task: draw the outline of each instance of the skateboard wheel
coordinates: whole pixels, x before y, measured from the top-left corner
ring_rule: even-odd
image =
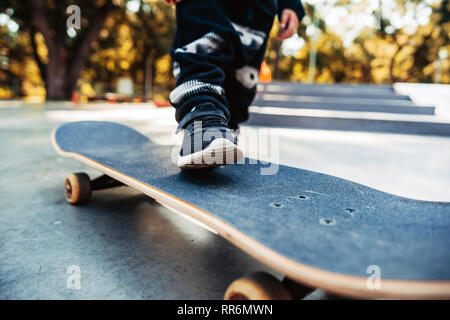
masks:
[[[289,292],[277,278],[265,272],[258,272],[236,280],[230,284],[225,293],[224,300],[291,300],[292,298]]]
[[[66,177],[64,185],[64,189],[66,200],[71,204],[79,204],[88,202],[90,200],[92,191],[91,181],[89,177],[86,173],[73,173]]]

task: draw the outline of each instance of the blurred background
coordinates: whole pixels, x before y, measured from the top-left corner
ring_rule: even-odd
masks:
[[[59,100],[74,100],[84,102],[95,100],[107,100],[146,101],[150,99],[162,104],[167,104],[168,93],[174,84],[170,58],[168,52],[175,29],[174,6],[167,6],[163,0],[84,0],[70,1],[42,0],[2,0],[0,6],[0,99],[22,98],[28,101]],[[303,0],[306,16],[301,23],[298,32],[293,38],[283,41],[277,40],[278,22],[273,28],[267,52],[264,73],[267,79],[317,83],[389,84],[397,82],[450,83],[450,4],[448,0]],[[66,28],[66,21],[70,16],[66,10],[73,3],[81,9],[81,28]]]

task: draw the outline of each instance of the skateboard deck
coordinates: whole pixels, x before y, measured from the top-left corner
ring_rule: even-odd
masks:
[[[83,121],[62,125],[52,135],[53,146],[61,156],[77,160],[149,196],[168,208],[186,215],[205,225],[253,257],[296,282],[346,296],[371,298],[450,298],[450,203],[413,200],[386,193],[333,176],[281,165],[276,175],[261,175],[261,167],[268,165],[258,161],[254,164],[233,164],[206,171],[185,171],[178,169],[171,159],[172,147],[158,145],[145,136],[126,126],[109,122]],[[380,281],[377,287],[370,286],[373,270],[377,270]]]

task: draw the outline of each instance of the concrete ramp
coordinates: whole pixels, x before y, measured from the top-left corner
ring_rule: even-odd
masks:
[[[248,124],[262,126],[298,128],[356,131],[399,133],[450,136],[450,120],[436,115],[436,107],[427,101],[419,104],[412,100],[405,89],[399,95],[393,86],[337,84],[331,84],[319,85],[279,82],[258,86],[258,93],[250,110],[250,118]]]

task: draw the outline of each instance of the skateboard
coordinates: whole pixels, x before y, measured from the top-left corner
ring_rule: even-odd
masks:
[[[172,147],[159,145],[140,133],[124,125],[109,122],[83,121],[61,125],[52,135],[52,145],[61,156],[74,159],[104,174],[93,180],[83,173],[70,174],[65,181],[65,195],[69,203],[76,204],[89,201],[93,191],[123,185],[129,186],[149,196],[161,204],[215,232],[245,252],[285,277],[282,281],[267,273],[258,272],[233,281],[225,292],[225,299],[277,299],[300,298],[315,288],[346,297],[367,298],[450,299],[450,203],[421,201],[392,195],[343,179],[320,173],[282,165],[274,175],[262,175],[260,170],[266,163],[245,159],[245,164],[228,165],[211,170],[180,170],[171,160]]]

